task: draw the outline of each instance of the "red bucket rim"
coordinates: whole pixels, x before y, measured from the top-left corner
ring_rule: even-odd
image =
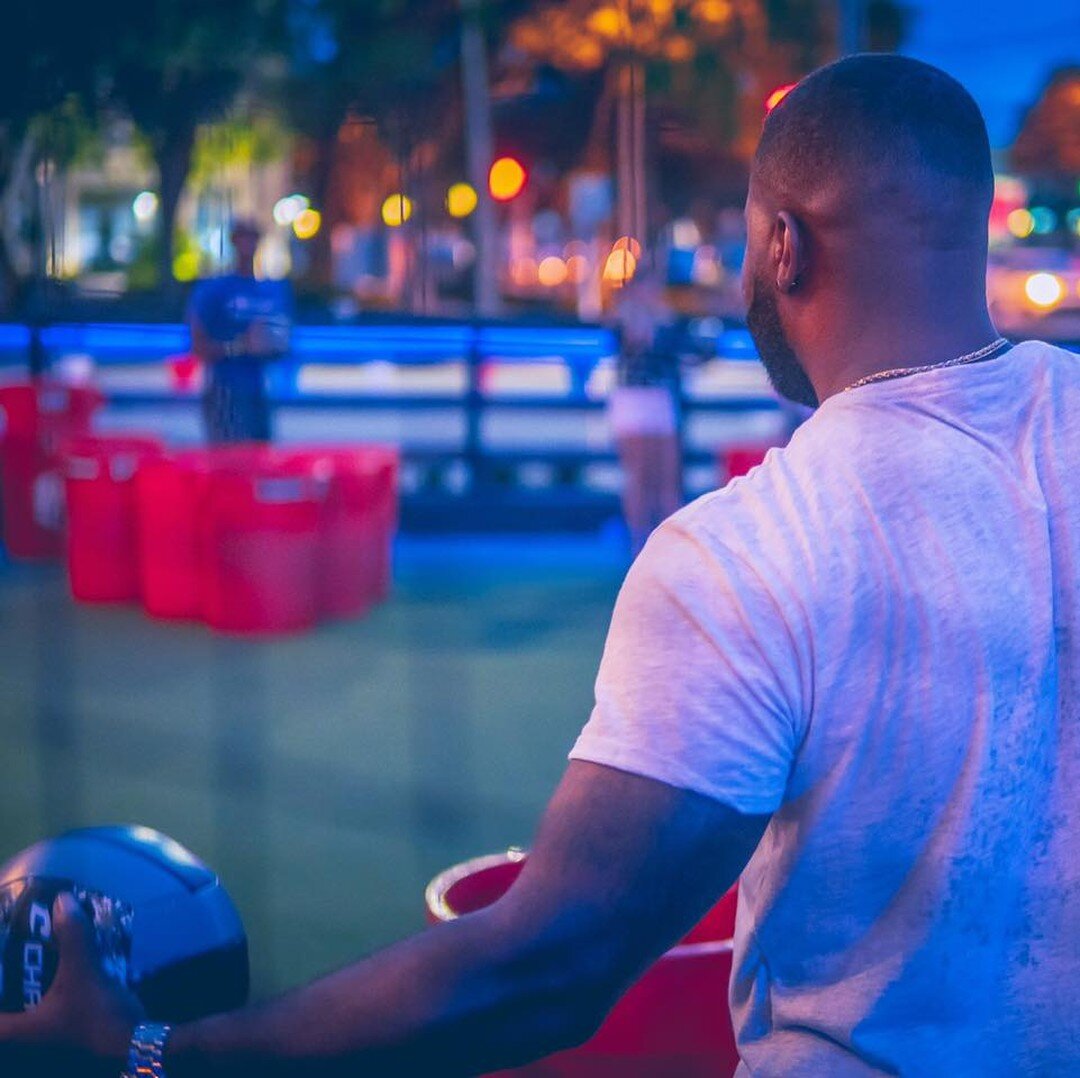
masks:
[[[479,856],[456,864],[446,869],[432,879],[425,890],[426,907],[439,923],[453,921],[462,916],[450,904],[447,897],[452,887],[464,879],[488,870],[524,862],[528,855],[526,850],[514,847],[505,852]],[[670,959],[683,959],[716,954],[730,953],[733,949],[733,938],[677,944],[664,953],[663,957]]]

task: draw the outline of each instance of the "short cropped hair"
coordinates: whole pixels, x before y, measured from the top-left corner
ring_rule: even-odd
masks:
[[[961,84],[943,71],[925,63],[899,55],[866,54],[847,57],[815,71],[795,86],[767,116],[755,157],[755,173],[776,190],[807,195],[829,190],[852,205],[889,206],[889,199],[932,227],[936,221],[944,228],[984,223],[993,195],[993,176],[987,128],[976,102]]]

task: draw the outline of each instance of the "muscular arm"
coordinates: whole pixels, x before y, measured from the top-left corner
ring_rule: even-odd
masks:
[[[181,1026],[174,1032],[167,1060],[169,1077],[228,1075],[271,1076],[406,1073],[437,1067],[440,1074],[467,1074],[520,1063],[588,1039],[619,996],[653,960],[680,938],[736,879],[759,840],[769,817],[742,815],[709,798],[605,767],[572,762],[548,810],[520,879],[503,899],[487,909],[430,930],[265,1005]]]

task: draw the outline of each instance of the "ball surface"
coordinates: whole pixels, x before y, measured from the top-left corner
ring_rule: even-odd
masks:
[[[147,827],[134,826],[81,828],[35,844],[0,867],[0,1010],[29,1010],[41,1000],[53,978],[59,960],[51,923],[52,903],[59,892],[69,890],[92,919],[111,975],[125,981],[137,993],[151,1020],[179,1022],[230,1009],[246,1003],[249,984],[247,940],[239,914],[215,873],[179,843]]]

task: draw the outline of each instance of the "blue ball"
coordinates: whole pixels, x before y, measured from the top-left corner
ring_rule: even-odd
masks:
[[[241,1006],[247,1001],[249,986],[248,945],[240,915],[215,873],[183,846],[157,831],[141,826],[110,826],[74,830],[33,845],[0,867],[0,1011],[21,1011],[36,1006],[51,984],[59,959],[51,924],[52,902],[61,891],[71,891],[93,920],[107,951],[109,972],[127,983],[139,997],[151,1020],[181,1022]]]

